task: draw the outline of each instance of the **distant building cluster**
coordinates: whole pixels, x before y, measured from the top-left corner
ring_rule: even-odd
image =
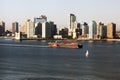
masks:
[[[63,39],[61,38],[76,39],[76,38],[83,39],[107,39],[107,38],[111,39],[116,38],[116,24],[114,23],[110,23],[106,25],[104,23],[100,22],[96,23],[96,21],[92,21],[88,24],[87,22],[83,22],[82,24],[78,22],[77,23],[76,16],[74,14],[70,14],[69,17],[68,21],[69,23],[68,27],[63,28],[59,30],[58,29],[56,23],[55,25],[53,21],[47,21],[47,17],[44,15],[39,16],[41,17],[35,17],[33,21],[31,19],[27,19],[24,23],[23,25],[19,25],[19,23],[17,22],[13,22],[12,24],[12,28],[11,32],[7,30],[5,33],[5,22],[0,22],[0,36],[8,35],[7,36],[9,35],[7,34],[13,34],[10,36],[15,36],[17,39],[22,38],[40,38],[47,39],[56,38]]]
[[[77,22],[76,17],[74,14],[70,14],[69,19],[69,28],[62,29],[60,32],[60,33],[63,37],[75,39],[75,38],[84,39],[111,39],[116,38],[116,24],[114,23],[109,23],[108,25],[104,25],[102,22],[96,23],[95,21],[91,21],[91,23],[87,24],[89,23],[85,22],[81,24]],[[68,33],[68,35],[65,34]]]
[[[33,21],[29,19],[25,22],[23,26],[21,26],[20,32],[22,32],[22,35],[25,35],[22,37],[27,38],[53,38],[53,36],[57,34],[57,28],[55,24],[53,23],[55,22],[49,21],[48,23],[47,18],[47,17],[43,15],[42,15],[39,17],[34,18],[34,21]]]

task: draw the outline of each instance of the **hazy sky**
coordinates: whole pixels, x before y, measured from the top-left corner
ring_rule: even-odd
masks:
[[[120,26],[120,0],[0,0],[0,21],[2,20],[6,22],[6,26],[7,26],[11,27],[12,23],[12,22],[16,21],[20,22],[20,25],[23,25],[23,22],[27,20],[28,18],[32,19],[41,15],[46,15],[48,18],[48,20],[54,21],[58,26],[63,27],[67,27],[68,23],[68,15],[71,13],[75,14],[77,17],[77,21],[81,23],[83,22],[87,22],[88,23],[92,21],[93,20],[97,21],[96,22],[100,21],[106,24],[106,23],[113,22],[117,24],[117,28],[119,28]]]

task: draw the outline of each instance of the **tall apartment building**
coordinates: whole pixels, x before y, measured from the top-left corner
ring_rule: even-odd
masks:
[[[27,33],[27,38],[33,38],[35,33],[35,31],[34,28],[35,30],[34,26],[34,22],[29,19],[26,21]]]
[[[76,36],[76,31],[77,25],[76,16],[74,14],[70,14],[69,17],[69,30],[68,35],[73,37],[74,39]]]
[[[116,37],[116,24],[114,23],[109,23],[107,26],[107,38],[108,38],[112,39]]]
[[[73,32],[75,27],[74,24],[76,21],[76,16],[74,14],[70,14],[69,19],[69,30]]]
[[[89,39],[95,39],[95,35],[97,34],[97,23],[94,21],[92,21],[89,25]]]
[[[0,36],[3,36],[5,32],[5,22],[1,21],[3,22],[0,22]]]
[[[100,37],[102,24],[100,21],[97,25],[97,36]]]
[[[88,34],[89,30],[88,24],[85,22],[84,22],[81,27],[82,31],[82,34],[83,36]]]
[[[19,30],[19,26],[18,22],[13,22],[12,25],[12,32],[14,35],[16,31],[18,34]]]
[[[105,27],[103,23],[99,22],[97,25],[97,38],[101,39],[104,38],[105,38],[105,36],[106,32]]]

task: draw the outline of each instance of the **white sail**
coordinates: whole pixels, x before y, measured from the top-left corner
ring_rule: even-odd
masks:
[[[86,52],[86,57],[90,56],[89,55],[88,49]]]

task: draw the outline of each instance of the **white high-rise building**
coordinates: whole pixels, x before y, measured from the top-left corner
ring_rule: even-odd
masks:
[[[77,24],[78,24],[76,20],[74,23],[73,32],[72,30],[73,35],[72,37],[74,40],[77,36],[76,34]]]
[[[70,14],[69,19],[69,31],[73,32],[75,27],[76,17],[74,14]]]
[[[94,39],[97,32],[97,25],[95,21],[92,21],[89,25],[89,39]]]
[[[27,38],[33,38],[35,33],[34,22],[29,19],[28,19],[26,23],[27,31]]]
[[[68,35],[73,37],[74,39],[76,36],[76,31],[77,25],[76,16],[74,14],[70,14],[69,17],[69,30]]]

